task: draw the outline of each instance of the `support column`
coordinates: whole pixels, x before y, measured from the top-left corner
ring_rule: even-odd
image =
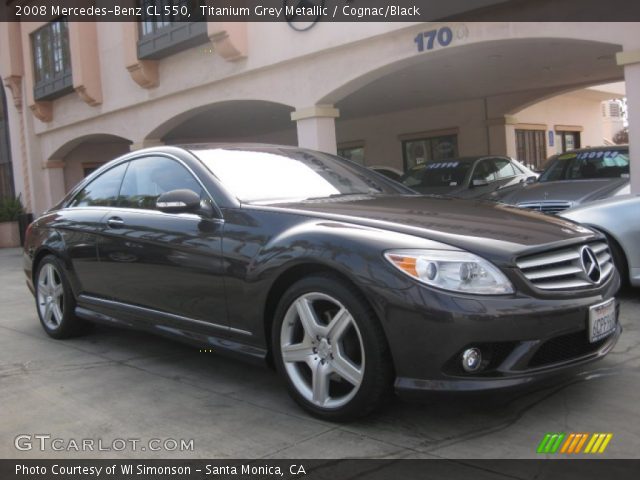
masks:
[[[488,154],[495,155],[506,155],[515,158],[516,147],[515,142],[515,130],[514,126],[518,120],[512,116],[506,115],[501,117],[486,119],[488,149]]]
[[[66,192],[64,177],[64,161],[49,161],[44,163],[43,167],[44,177],[44,181],[47,198],[46,204],[48,208],[54,205],[62,199]]]
[[[631,193],[640,194],[640,49],[620,52],[616,55],[617,64],[624,67],[625,84],[626,88],[627,106],[629,125],[629,143],[631,164],[630,169]]]
[[[297,123],[297,133],[299,146],[332,154],[336,154],[337,150],[335,126],[335,118],[339,117],[339,110],[330,105],[314,105],[316,106],[297,110],[291,113],[291,119]]]

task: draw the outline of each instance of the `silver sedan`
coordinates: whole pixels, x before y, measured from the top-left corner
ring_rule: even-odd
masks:
[[[608,238],[615,264],[623,279],[628,279],[631,285],[640,287],[640,195],[625,195],[606,199],[563,211],[558,215],[583,224],[604,233]]]

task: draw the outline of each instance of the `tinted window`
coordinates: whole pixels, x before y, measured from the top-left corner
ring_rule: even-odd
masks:
[[[164,157],[147,157],[131,161],[124,179],[120,193],[118,205],[122,207],[145,209],[154,209],[157,198],[163,193],[178,189],[188,189],[196,192],[202,199],[205,193],[199,183],[189,171],[177,161]]]
[[[496,174],[498,178],[506,178],[515,176],[516,172],[511,162],[505,159],[495,159],[494,162],[495,162]]]
[[[129,163],[124,163],[108,170],[92,181],[76,195],[68,207],[95,206],[112,206],[116,205],[118,194],[123,177]]]
[[[433,162],[429,162],[425,165],[420,167],[415,167],[404,175],[402,182],[409,187],[416,187],[420,186],[429,187],[448,187],[461,186],[472,163],[453,160],[454,161]]]
[[[263,203],[280,202],[356,194],[415,193],[365,168],[332,155],[304,150],[288,149],[262,151],[258,150],[212,149],[193,151],[232,194],[242,201]]]
[[[600,178],[614,178],[629,174],[629,157],[628,150],[587,150],[585,151],[577,151],[561,154],[551,161],[539,179],[540,182],[563,180],[570,180]]]

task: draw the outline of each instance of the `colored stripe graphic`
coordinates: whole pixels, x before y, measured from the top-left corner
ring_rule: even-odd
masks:
[[[572,433],[568,434],[562,433],[546,433],[537,448],[537,453],[546,454],[553,454],[557,453],[568,454],[577,454],[581,453],[590,454],[599,454],[604,453],[613,436],[613,433]]]

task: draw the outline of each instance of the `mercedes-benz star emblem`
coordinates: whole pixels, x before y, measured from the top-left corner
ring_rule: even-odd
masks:
[[[582,267],[586,276],[592,283],[596,284],[600,281],[601,277],[601,268],[597,257],[594,251],[588,246],[584,246],[581,250],[581,259]]]

